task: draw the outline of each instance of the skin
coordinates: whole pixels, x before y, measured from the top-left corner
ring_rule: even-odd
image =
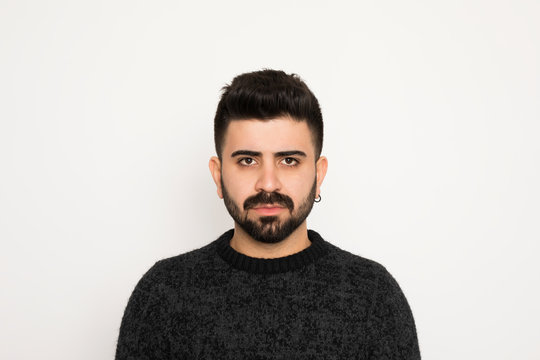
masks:
[[[316,177],[316,198],[320,193],[320,188],[326,174],[328,163],[326,158],[322,156],[315,160],[315,149],[310,129],[305,121],[295,121],[287,117],[280,117],[270,120],[251,119],[231,121],[225,134],[221,162],[218,157],[212,157],[209,162],[209,168],[217,189],[218,196],[223,199],[222,181],[230,197],[244,214],[243,204],[246,199],[262,191],[277,192],[289,196],[294,202],[293,215],[298,207],[308,196]],[[311,243],[308,238],[306,220],[299,227],[283,240],[276,243],[265,243],[255,240],[235,222],[235,232],[230,244],[235,250],[248,256],[259,258],[273,258],[282,257],[296,253],[308,247]],[[246,210],[250,219],[256,220],[265,215],[278,216],[281,221],[291,216],[289,209],[266,205]]]

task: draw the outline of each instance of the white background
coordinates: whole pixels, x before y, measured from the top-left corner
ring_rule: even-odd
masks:
[[[339,247],[382,263],[397,278],[414,312],[423,359],[540,359],[540,244],[540,70],[540,2],[531,0],[473,1],[204,1],[0,1],[0,20],[0,290],[0,359],[112,359],[122,315],[130,293],[141,276],[155,261],[206,245],[233,225],[217,195],[206,164],[213,153],[213,117],[222,87],[239,73],[270,67],[300,74],[320,100],[325,121],[324,154],[329,158],[329,171],[322,189],[323,201],[315,206],[307,224]]]

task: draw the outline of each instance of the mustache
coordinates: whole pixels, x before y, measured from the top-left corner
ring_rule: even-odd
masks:
[[[275,192],[267,193],[269,192],[260,192],[255,195],[247,198],[244,202],[244,209],[247,210],[255,207],[262,204],[277,204],[287,208],[291,213],[294,208],[294,202],[289,196]]]

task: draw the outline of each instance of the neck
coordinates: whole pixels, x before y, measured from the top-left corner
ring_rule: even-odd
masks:
[[[231,247],[238,252],[250,257],[259,258],[278,258],[283,257],[297,253],[305,249],[311,245],[311,242],[308,237],[306,220],[297,229],[286,238],[277,243],[265,243],[255,240],[248,234],[236,223],[234,234],[230,242]]]

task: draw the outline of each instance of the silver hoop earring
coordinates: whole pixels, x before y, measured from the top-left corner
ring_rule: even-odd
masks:
[[[319,203],[322,199],[320,193],[317,198],[315,198],[314,202],[317,203]]]

